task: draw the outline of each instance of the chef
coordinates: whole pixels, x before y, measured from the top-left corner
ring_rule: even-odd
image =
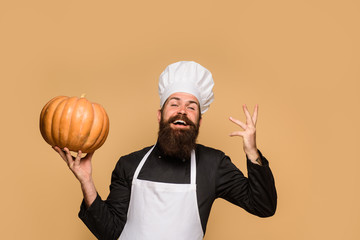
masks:
[[[54,148],[65,161],[80,183],[84,198],[79,214],[80,218],[98,239],[143,240],[203,240],[212,204],[216,198],[222,198],[260,217],[269,217],[275,213],[277,201],[274,179],[267,160],[257,148],[255,138],[258,107],[256,106],[252,116],[244,104],[243,109],[246,119],[245,123],[230,117],[230,120],[241,128],[229,135],[243,137],[243,149],[246,155],[248,178],[241,172],[222,151],[201,145],[196,142],[203,115],[207,110],[214,98],[213,91],[214,82],[211,73],[200,64],[190,61],[181,61],[169,65],[160,76],[159,83],[160,109],[157,113],[159,124],[158,139],[154,145],[121,157],[113,170],[109,194],[106,200],[102,200],[96,190],[91,174],[92,170],[91,163],[93,153],[89,153],[81,159],[81,151],[76,157],[72,157],[68,149]]]

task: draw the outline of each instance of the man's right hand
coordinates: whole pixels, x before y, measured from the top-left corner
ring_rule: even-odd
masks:
[[[52,147],[61,157],[67,164],[69,168],[80,182],[85,202],[88,207],[90,206],[95,199],[97,195],[96,189],[92,179],[92,167],[91,162],[94,152],[88,153],[85,157],[81,158],[83,152],[78,151],[76,158],[72,156],[68,148],[64,148],[63,150],[56,146]]]
[[[91,161],[93,154],[94,153],[89,153],[83,158],[81,158],[83,152],[79,151],[78,152],[76,157],[72,156],[68,148],[65,147],[63,150],[56,146],[52,148],[62,157],[62,159],[65,161],[69,168],[80,182],[80,183],[84,183],[89,181],[90,179],[91,181],[92,169]]]

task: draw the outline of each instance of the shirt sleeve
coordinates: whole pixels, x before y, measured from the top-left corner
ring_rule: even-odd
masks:
[[[87,208],[83,200],[80,208],[79,217],[97,238],[103,240],[109,240],[118,239],[126,221],[128,207],[130,196],[130,188],[129,183],[126,179],[126,175],[120,160],[116,166],[112,174],[110,189],[110,193],[108,197],[105,201],[98,195],[90,207]]]
[[[248,158],[247,161],[248,177],[245,177],[241,171],[232,163],[229,157],[224,155],[219,165],[216,183],[216,196],[224,199],[236,205],[241,207],[250,213],[262,217],[269,217],[275,214],[277,203],[277,196],[274,179],[271,171],[269,167],[269,163],[265,157],[259,152],[260,154],[262,165],[254,164]]]

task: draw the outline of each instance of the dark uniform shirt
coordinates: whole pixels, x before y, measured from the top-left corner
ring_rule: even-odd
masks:
[[[275,213],[277,201],[277,196],[273,176],[269,167],[268,161],[260,153],[261,157],[262,166],[253,163],[247,159],[248,178],[231,162],[230,158],[221,151],[198,144],[196,148],[196,169],[197,199],[202,227],[205,233],[206,227],[212,204],[216,198],[222,198],[240,207],[251,213],[260,217],[267,217],[271,216]],[[138,165],[145,154],[152,148],[148,147],[141,150],[122,157],[117,163],[112,175],[109,197],[104,201],[98,195],[92,205],[88,208],[82,203],[79,214],[81,219],[98,239],[118,239],[126,221],[133,175]],[[176,159],[165,157],[162,153],[158,146],[156,146],[146,161],[139,174],[138,179],[169,183],[190,183],[190,161],[185,159]]]

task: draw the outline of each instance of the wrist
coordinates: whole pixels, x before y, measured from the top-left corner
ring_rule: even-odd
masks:
[[[93,185],[93,181],[91,176],[87,176],[89,177],[83,177],[85,178],[78,179],[80,183],[82,186]]]
[[[255,151],[251,151],[247,152],[246,153],[247,158],[253,163],[261,165],[261,162],[260,155],[257,149]]]
[[[257,148],[254,148],[250,149],[244,149],[245,154],[249,157],[254,158],[256,158],[260,156]]]

